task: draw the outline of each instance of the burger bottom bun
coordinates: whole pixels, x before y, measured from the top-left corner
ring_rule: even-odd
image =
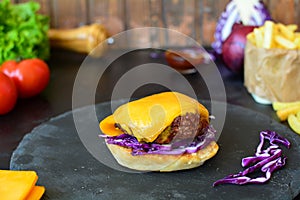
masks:
[[[190,154],[186,153],[178,155],[166,155],[156,154],[136,155],[134,156],[130,153],[133,151],[129,148],[122,147],[118,145],[110,144],[106,144],[115,158],[119,164],[125,167],[136,170],[141,171],[152,171],[169,172],[173,171],[189,169],[197,167],[203,164],[207,160],[213,157],[218,151],[219,147],[215,141],[212,142],[202,149],[194,153]]]

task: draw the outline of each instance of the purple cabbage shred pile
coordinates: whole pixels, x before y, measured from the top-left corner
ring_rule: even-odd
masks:
[[[248,167],[240,172],[236,174],[231,174],[225,177],[214,182],[212,186],[216,186],[222,184],[232,184],[241,185],[254,183],[255,184],[261,184],[266,182],[270,179],[273,172],[281,168],[285,165],[286,161],[286,157],[282,155],[282,150],[279,145],[283,145],[287,148],[290,148],[290,142],[285,138],[281,136],[274,131],[267,130],[260,132],[260,142],[258,145],[254,156],[247,157],[243,158],[241,163],[242,167]],[[249,175],[254,172],[257,172],[259,169],[264,175],[259,177],[251,178]],[[268,141],[270,145],[266,145],[266,141]]]
[[[195,138],[192,142],[184,142],[184,144],[180,146],[176,144],[165,144],[149,143],[145,143],[139,142],[134,136],[127,134],[123,134],[116,136],[106,136],[102,135],[106,140],[107,144],[113,144],[132,149],[132,155],[156,154],[175,155],[179,155],[185,153],[194,153],[203,148],[207,146],[211,141],[215,141],[216,134],[216,130],[212,126],[208,126],[205,130],[204,134]]]

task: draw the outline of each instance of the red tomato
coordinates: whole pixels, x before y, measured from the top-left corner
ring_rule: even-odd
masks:
[[[11,111],[14,107],[16,103],[17,99],[17,90],[14,83],[8,76],[1,72],[0,73],[0,115],[2,115],[7,113]]]
[[[50,77],[50,71],[48,66],[43,60],[36,58],[31,59],[27,59],[23,60],[18,63],[15,61],[7,61],[2,64],[1,71],[13,79],[18,91],[19,97],[24,98],[29,98],[34,96],[38,94],[43,91],[48,84]]]
[[[10,76],[10,73],[13,73],[16,69],[18,64],[17,62],[13,60],[11,60],[4,62],[1,66],[1,71],[7,75]]]

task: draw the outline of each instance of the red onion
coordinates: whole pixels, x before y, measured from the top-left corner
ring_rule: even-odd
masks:
[[[214,36],[215,40],[212,44],[212,48],[214,49],[216,55],[221,57],[226,65],[233,71],[237,72],[241,72],[243,68],[244,54],[244,50],[246,41],[246,37],[247,33],[251,32],[251,26],[259,26],[263,25],[266,20],[272,20],[271,16],[268,10],[263,1],[259,0],[244,1],[242,0],[232,0],[227,3],[225,10],[221,14],[219,18]],[[243,30],[235,30],[235,23],[240,23],[239,27]],[[242,24],[247,27],[241,28]],[[231,34],[232,30],[236,33]]]
[[[226,66],[230,69],[235,72],[240,72],[243,70],[244,58],[244,53],[246,42],[246,38],[247,34],[253,31],[253,29],[257,26],[243,26],[245,25],[235,23],[233,26],[232,31],[229,36],[224,42],[222,46],[222,58]]]

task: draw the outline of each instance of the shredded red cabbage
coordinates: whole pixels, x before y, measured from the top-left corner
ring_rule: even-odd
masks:
[[[218,21],[214,37],[215,37],[215,41],[211,44],[213,48],[217,54],[222,54],[222,44],[230,34],[232,29],[233,24],[242,22],[243,25],[262,26],[266,20],[271,20],[271,16],[263,2],[257,0],[257,2],[253,1],[243,1],[242,4],[238,5],[238,1],[231,0],[227,5],[224,11],[221,15]],[[245,11],[249,13],[243,16],[247,16],[247,19],[243,18],[242,14],[245,14]],[[241,5],[244,5],[245,10],[241,10]]]
[[[201,135],[197,137],[191,142],[190,143],[186,143],[185,146],[179,146],[176,144],[168,144],[146,143],[140,143],[134,136],[127,134],[123,134],[116,136],[107,136],[102,135],[100,136],[105,138],[107,143],[109,144],[113,144],[133,149],[132,150],[132,155],[156,154],[179,155],[185,153],[194,153],[201,149],[202,149],[212,141],[215,141],[216,134],[216,130],[211,126],[209,126],[204,130],[204,134]]]
[[[236,174],[231,174],[225,177],[214,182],[212,186],[216,186],[222,184],[235,184],[240,185],[252,183],[261,184],[266,182],[270,179],[273,172],[281,168],[285,165],[286,161],[286,157],[282,155],[282,150],[279,145],[283,145],[287,148],[290,148],[290,142],[285,138],[281,136],[274,131],[267,130],[260,132],[260,142],[256,149],[255,156],[251,156],[243,158],[241,165],[244,167],[249,167],[244,170]],[[265,175],[263,176],[254,178],[250,178],[248,175],[259,170]],[[269,141],[269,145],[265,150],[264,148],[266,139]]]

